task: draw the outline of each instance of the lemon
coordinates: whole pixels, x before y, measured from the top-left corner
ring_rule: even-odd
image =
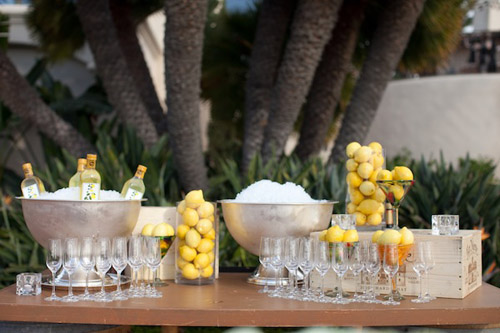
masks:
[[[164,222],[155,226],[152,233],[152,236],[173,236],[175,233],[174,228],[169,224]]]
[[[183,200],[178,204],[177,208],[177,212],[182,215],[183,214],[186,207],[186,205],[185,200]]]
[[[215,258],[215,257],[214,253],[215,252],[211,251],[207,253],[207,254],[209,258],[211,264],[214,260]]]
[[[374,226],[378,225],[382,222],[382,218],[379,212],[376,213],[372,214],[368,216],[367,217],[367,221],[366,221],[368,225]]]
[[[151,236],[154,228],[154,225],[149,223],[145,225],[144,226],[142,229],[141,234],[145,236]]]
[[[210,251],[214,248],[214,242],[211,240],[206,238],[202,238],[200,242],[196,249],[198,252],[202,253],[206,253]]]
[[[370,198],[377,201],[381,203],[385,201],[386,197],[382,189],[378,188],[375,191],[375,192]]]
[[[360,185],[359,190],[364,196],[370,196],[374,194],[376,190],[376,188],[374,184],[372,182],[368,181],[365,181]]]
[[[377,212],[378,213],[381,215],[383,215],[385,211],[385,208],[383,203],[380,203]]]
[[[357,172],[360,177],[364,179],[368,179],[371,175],[374,169],[372,164],[371,164],[367,162],[363,162],[365,163],[361,163],[358,167]]]
[[[180,257],[178,257],[176,261],[177,262],[177,266],[181,269],[183,269],[185,265],[189,264],[190,263],[186,261]]]
[[[206,267],[210,264],[210,259],[206,253],[199,253],[195,258],[193,262],[196,269],[202,269]]]
[[[411,170],[407,167],[403,166],[396,166],[394,169],[395,175],[396,173],[397,180],[413,180],[413,174]]]
[[[351,172],[352,172],[356,171],[358,167],[358,163],[352,159],[348,159],[346,162],[346,169]]]
[[[354,160],[359,163],[361,163],[368,162],[371,157],[373,152],[371,148],[367,146],[361,146],[354,154]]]
[[[197,230],[196,230],[192,228],[186,233],[185,237],[186,245],[187,245],[192,248],[196,248],[200,243],[201,241],[201,237]]]
[[[358,142],[350,142],[346,147],[346,153],[347,157],[352,158],[353,158],[354,154],[361,146]]]
[[[341,229],[338,225],[334,225],[336,226],[331,227],[328,229],[327,230],[326,237],[326,241],[331,242],[336,242],[334,243],[341,242],[342,242],[344,234],[345,231]]]
[[[186,207],[192,208],[195,209],[199,207],[204,201],[203,194],[202,190],[193,190],[188,193],[185,198]]]
[[[395,200],[400,201],[404,194],[404,190],[402,186],[397,184],[396,184],[389,186],[389,192],[392,193],[393,193]]]
[[[358,211],[354,213],[356,217],[356,224],[357,226],[361,226],[365,224],[367,219],[366,215]]]
[[[378,172],[382,170],[379,168],[376,169],[375,168],[368,179],[370,181],[375,184],[377,179],[378,173]]]
[[[198,278],[200,275],[200,273],[198,269],[196,269],[194,265],[190,263],[186,265],[185,265],[183,269],[182,270],[182,276],[187,279],[193,280]]]
[[[362,213],[366,215],[369,215],[374,213],[377,212],[380,203],[372,199],[367,199],[365,200],[364,200],[358,205],[357,210]]]
[[[204,202],[198,207],[197,211],[200,218],[207,218],[214,214],[214,207],[212,203],[208,202]]]
[[[402,245],[406,245],[413,244],[414,242],[414,236],[412,232],[408,229],[405,227],[404,227],[400,230],[401,238],[400,244]]]
[[[208,266],[204,268],[203,268],[201,272],[201,276],[204,278],[208,278],[213,275],[213,270],[212,266]]]
[[[372,243],[377,243],[377,242],[379,238],[384,232],[383,230],[378,230],[373,234],[372,239]]]
[[[378,154],[376,154],[373,158],[372,163],[375,169],[381,168],[383,165],[385,161],[383,156]]]
[[[214,215],[211,215],[211,217],[210,215],[208,219],[212,222],[214,222]]]
[[[177,237],[182,240],[186,238],[185,237],[186,233],[190,230],[190,227],[189,226],[185,224],[182,224],[177,227]]]
[[[216,232],[215,234],[215,229],[212,228],[212,229],[207,232],[204,236],[204,238],[210,239],[211,240],[215,240]]]
[[[178,247],[180,250],[180,247],[185,246],[183,245],[187,245],[186,244],[185,240],[178,240]]]
[[[198,222],[199,221],[199,217],[197,211],[191,208],[186,208],[182,216],[183,216],[183,223],[191,227],[195,226]]]
[[[363,180],[358,174],[357,172],[349,172],[346,177],[346,181],[348,185],[355,188],[359,187]]]
[[[355,242],[359,241],[359,237],[357,231],[358,230],[352,229],[345,231],[343,239],[343,242]]]
[[[383,146],[379,143],[374,141],[374,142],[369,143],[368,146],[369,147],[374,151],[376,152],[380,152],[381,153],[383,148],[381,147]]]
[[[352,202],[351,202],[347,204],[347,208],[346,209],[348,214],[353,214],[355,213],[357,209],[357,205]]]
[[[319,236],[319,240],[322,241],[326,241],[326,238],[327,230],[324,230],[320,232]]]
[[[186,261],[189,262],[193,261],[197,254],[196,250],[186,245],[179,247],[179,253],[181,258]]]
[[[397,176],[395,172],[395,170],[392,170],[391,172],[392,180],[398,180]]]
[[[350,199],[353,204],[357,205],[364,200],[364,197],[362,193],[358,190],[355,190],[350,193]]]
[[[383,234],[378,238],[377,243],[381,245],[398,244],[399,244],[401,239],[401,235],[397,230],[389,229],[390,230],[385,230]]]
[[[377,180],[384,180],[382,181],[389,180],[393,180],[392,174],[391,171],[385,169],[380,171],[379,171],[377,175]]]
[[[204,235],[213,229],[213,225],[211,221],[207,219],[200,219],[197,225],[196,226],[196,230],[202,235]]]

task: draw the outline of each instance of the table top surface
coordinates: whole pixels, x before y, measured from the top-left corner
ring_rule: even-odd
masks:
[[[163,299],[132,299],[107,303],[86,302],[68,303],[43,301],[50,294],[50,290],[43,290],[42,294],[37,296],[16,296],[14,285],[0,290],[0,321],[58,323],[122,325],[216,326],[250,326],[273,327],[332,326],[418,326],[445,325],[500,325],[500,289],[490,285],[484,284],[464,299],[440,299],[424,304],[416,304],[409,301],[410,297],[398,306],[386,306],[377,304],[353,303],[345,305],[329,304],[272,298],[257,292],[262,287],[246,283],[247,274],[239,273],[223,273],[213,285],[198,286],[178,285],[169,281],[167,286],[158,288],[163,292]],[[58,295],[63,295],[66,291],[58,291]]]

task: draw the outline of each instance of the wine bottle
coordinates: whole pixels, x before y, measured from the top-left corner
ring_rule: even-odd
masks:
[[[38,198],[41,193],[45,192],[44,184],[38,177],[34,175],[31,163],[26,163],[22,165],[25,178],[21,183],[21,188],[24,198]]]
[[[87,163],[87,160],[83,158],[79,158],[78,161],[77,172],[70,178],[69,183],[69,187],[80,187],[81,179],[81,175],[84,170]]]
[[[101,177],[99,173],[96,169],[96,164],[97,156],[94,154],[87,154],[87,163],[85,169],[81,174],[80,195],[81,200],[99,200],[100,196]]]
[[[145,192],[145,186],[143,181],[144,175],[147,169],[145,166],[139,165],[135,174],[132,178],[126,181],[122,189],[121,196],[126,199],[131,200],[137,200],[142,199]]]

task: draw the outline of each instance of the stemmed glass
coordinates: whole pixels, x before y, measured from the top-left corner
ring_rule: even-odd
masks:
[[[142,245],[143,240],[141,236],[131,236],[128,246],[128,263],[132,270],[133,279],[132,280],[132,287],[128,291],[128,297],[134,298],[143,297],[143,294],[138,286],[138,272],[143,264],[142,257]]]
[[[89,275],[90,271],[94,268],[95,264],[94,249],[94,239],[90,237],[85,237],[81,240],[80,249],[80,265],[86,273],[85,289],[84,293],[78,297],[82,300],[93,300],[94,296],[90,294],[88,289],[89,281]]]
[[[398,245],[393,244],[384,245],[383,252],[383,269],[389,278],[389,280],[391,287],[391,291],[388,296],[388,300],[383,303],[389,305],[398,305],[401,303],[394,300],[394,296],[396,293],[396,285],[395,276],[399,269],[399,262]]]
[[[419,278],[420,285],[419,290],[419,294],[418,298],[410,300],[413,302],[416,303],[425,303],[430,301],[423,296],[423,276],[425,272],[425,262],[426,258],[425,247],[425,242],[420,242],[415,244],[414,253],[415,259],[412,267],[415,272]]]
[[[272,267],[271,266],[271,237],[261,236],[260,243],[259,257],[259,261],[264,268],[266,270],[267,270]],[[262,293],[267,293],[269,292],[268,283],[269,278],[265,278],[265,284],[264,288],[261,289],[257,292]]]
[[[315,268],[321,276],[321,281],[320,285],[319,296],[314,300],[324,303],[329,301],[325,298],[324,288],[324,277],[330,268],[330,254],[329,243],[324,241],[318,241],[315,246],[314,257]]]
[[[80,299],[73,294],[72,287],[72,275],[78,267],[79,263],[79,244],[77,238],[70,238],[65,240],[64,248],[63,261],[63,266],[67,273],[69,282],[68,295],[64,296],[62,299],[63,302],[76,302]]]
[[[434,256],[433,258],[432,251],[432,242],[428,241],[424,242],[423,241],[421,246],[423,249],[424,265],[425,273],[426,287],[426,291],[424,295],[424,298],[430,301],[435,299],[435,297],[430,295],[429,290],[429,272],[435,265]]]
[[[347,245],[342,242],[337,243],[333,243],[333,249],[331,258],[332,264],[332,268],[336,274],[339,280],[339,289],[336,297],[332,302],[339,304],[346,304],[350,302],[349,300],[343,297],[342,279],[348,269],[348,260]]]
[[[98,271],[101,276],[101,291],[95,295],[95,301],[102,302],[111,302],[112,300],[108,293],[106,293],[104,288],[106,273],[111,267],[111,243],[109,238],[104,237],[97,239],[96,248],[95,260],[96,262],[96,267]]]
[[[303,291],[301,295],[302,296],[301,300],[312,300],[309,289],[310,285],[309,281],[310,273],[314,267],[314,253],[313,255],[314,247],[314,239],[307,237],[300,238],[299,251],[299,267],[302,271],[304,275],[304,282]]]
[[[146,237],[145,260],[148,267],[153,273],[153,276],[151,290],[147,293],[146,297],[153,298],[162,298],[162,293],[157,290],[155,286],[154,282],[156,278],[156,272],[161,262],[161,254],[160,239],[155,237]]]
[[[374,288],[375,284],[374,282],[381,268],[381,263],[379,251],[379,248],[377,244],[371,243],[368,248],[367,254],[367,258],[365,262],[365,267],[370,277],[370,286],[366,302],[371,303],[379,303],[378,299],[377,301]]]
[[[361,250],[360,244],[358,243],[349,248],[349,255],[348,262],[349,268],[352,272],[356,281],[355,284],[355,292],[352,301],[362,301],[358,293],[358,285],[362,283],[359,281],[358,277],[363,269],[363,264],[361,256],[362,255]]]
[[[280,297],[281,289],[281,279],[279,275],[280,270],[284,267],[285,263],[284,257],[285,253],[284,238],[271,238],[271,264],[275,271],[275,287],[273,291],[268,295],[271,297]]]
[[[46,264],[52,274],[52,295],[44,299],[47,301],[58,301],[62,299],[56,295],[55,288],[55,274],[60,268],[62,264],[62,245],[60,239],[49,239],[49,247],[47,251],[46,258]]]
[[[287,237],[285,240],[285,266],[289,273],[289,288],[288,293],[284,296],[287,298],[295,298],[297,295],[297,278],[299,263],[299,255],[300,239],[296,237]]]
[[[112,243],[112,251],[111,262],[113,267],[117,273],[117,288],[112,297],[114,301],[115,300],[127,300],[128,298],[125,293],[121,291],[121,274],[127,265],[127,237],[114,237]]]

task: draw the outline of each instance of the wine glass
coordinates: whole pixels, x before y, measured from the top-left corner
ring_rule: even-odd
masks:
[[[143,264],[142,257],[142,245],[143,241],[141,236],[136,235],[131,237],[129,241],[128,248],[128,263],[131,267],[133,276],[132,281],[132,285],[128,291],[128,297],[133,298],[143,297],[143,294],[138,286],[138,272]]]
[[[289,273],[289,288],[288,292],[284,297],[290,298],[294,298],[297,293],[297,278],[299,262],[299,254],[300,238],[294,237],[287,237],[285,240],[285,266]]]
[[[101,291],[95,295],[95,301],[102,302],[111,302],[112,299],[107,292],[106,294],[104,287],[106,275],[107,271],[111,268],[111,244],[110,239],[106,237],[103,237],[98,239],[96,243],[95,256],[96,267],[101,277]]]
[[[268,270],[271,266],[271,237],[261,236],[260,243],[259,257],[259,261],[264,268],[264,269]],[[267,293],[269,292],[268,283],[269,278],[265,278],[265,284],[264,288],[260,289],[258,293]]]
[[[426,287],[426,291],[424,295],[424,298],[430,301],[435,299],[435,297],[430,295],[429,290],[429,272],[435,265],[434,256],[433,258],[432,249],[432,242],[428,241],[425,241],[421,246],[423,249],[423,258],[425,273]]]
[[[64,243],[63,266],[67,273],[69,282],[68,295],[64,296],[62,299],[63,302],[76,302],[80,299],[73,294],[72,287],[72,275],[78,267],[79,263],[79,244],[77,238],[67,238]]]
[[[352,301],[362,301],[358,293],[358,285],[362,283],[359,281],[358,277],[363,269],[363,264],[361,256],[362,255],[361,250],[359,243],[349,248],[348,255],[349,253],[348,260],[348,264],[349,268],[352,272],[356,281],[355,284],[355,292]]]
[[[78,297],[82,300],[93,300],[94,296],[90,294],[88,289],[89,281],[89,275],[90,271],[94,268],[95,264],[94,249],[94,239],[90,237],[85,237],[81,239],[80,250],[80,265],[86,274],[85,286],[85,290],[83,294]]]
[[[377,300],[374,288],[375,284],[375,279],[376,279],[381,268],[381,264],[380,255],[378,244],[371,243],[368,248],[367,255],[367,259],[365,265],[367,271],[370,277],[370,286],[367,299],[366,301],[369,303],[378,303],[381,302]]]
[[[62,299],[56,295],[55,288],[55,274],[60,268],[62,264],[62,244],[60,239],[49,239],[49,246],[46,255],[46,264],[48,268],[52,274],[52,295],[44,299],[47,301],[58,301]]]
[[[430,301],[424,297],[423,290],[423,276],[425,272],[425,262],[426,258],[425,247],[425,242],[420,242],[415,244],[414,253],[414,258],[413,269],[417,275],[419,279],[419,294],[418,298],[410,300],[415,303],[425,303]]]
[[[315,246],[314,257],[315,268],[321,276],[321,281],[319,291],[319,296],[314,300],[324,303],[329,301],[325,298],[324,288],[324,277],[330,268],[330,252],[329,243],[324,241],[318,241]]]
[[[279,238],[271,238],[271,264],[275,271],[275,287],[273,291],[268,295],[271,297],[280,297],[281,287],[281,278],[279,275],[279,273],[285,264],[284,255],[285,254],[284,247],[284,238],[277,237]]]
[[[337,243],[333,243],[333,249],[331,258],[332,264],[332,268],[336,274],[339,280],[339,289],[337,293],[336,297],[332,302],[339,304],[346,304],[350,302],[349,300],[343,297],[343,293],[342,282],[344,276],[348,269],[348,258],[347,247],[346,243],[341,242]]]
[[[312,300],[310,292],[310,285],[309,281],[310,273],[314,267],[314,256],[313,252],[314,242],[312,238],[308,237],[301,237],[299,245],[299,266],[302,271],[304,275],[304,282],[303,291],[301,295],[301,300]]]
[[[122,292],[121,287],[121,273],[125,268],[127,264],[127,237],[114,237],[112,243],[112,251],[111,262],[113,267],[117,273],[117,288],[112,297],[114,301],[115,300],[127,300],[128,298],[125,293]]]
[[[389,305],[398,305],[401,303],[394,300],[394,296],[396,293],[396,285],[395,276],[399,269],[399,262],[398,245],[394,244],[387,244],[389,245],[384,245],[383,250],[383,269],[389,278],[390,283],[391,287],[391,291],[388,296],[388,300],[383,303]]]
[[[151,271],[152,271],[153,275],[152,283],[150,291],[147,293],[146,297],[153,298],[162,298],[162,293],[157,290],[154,284],[156,278],[156,274],[157,270],[160,265],[161,261],[161,254],[160,239],[155,237],[146,237],[145,240],[146,244],[145,253],[145,258],[146,264]]]

